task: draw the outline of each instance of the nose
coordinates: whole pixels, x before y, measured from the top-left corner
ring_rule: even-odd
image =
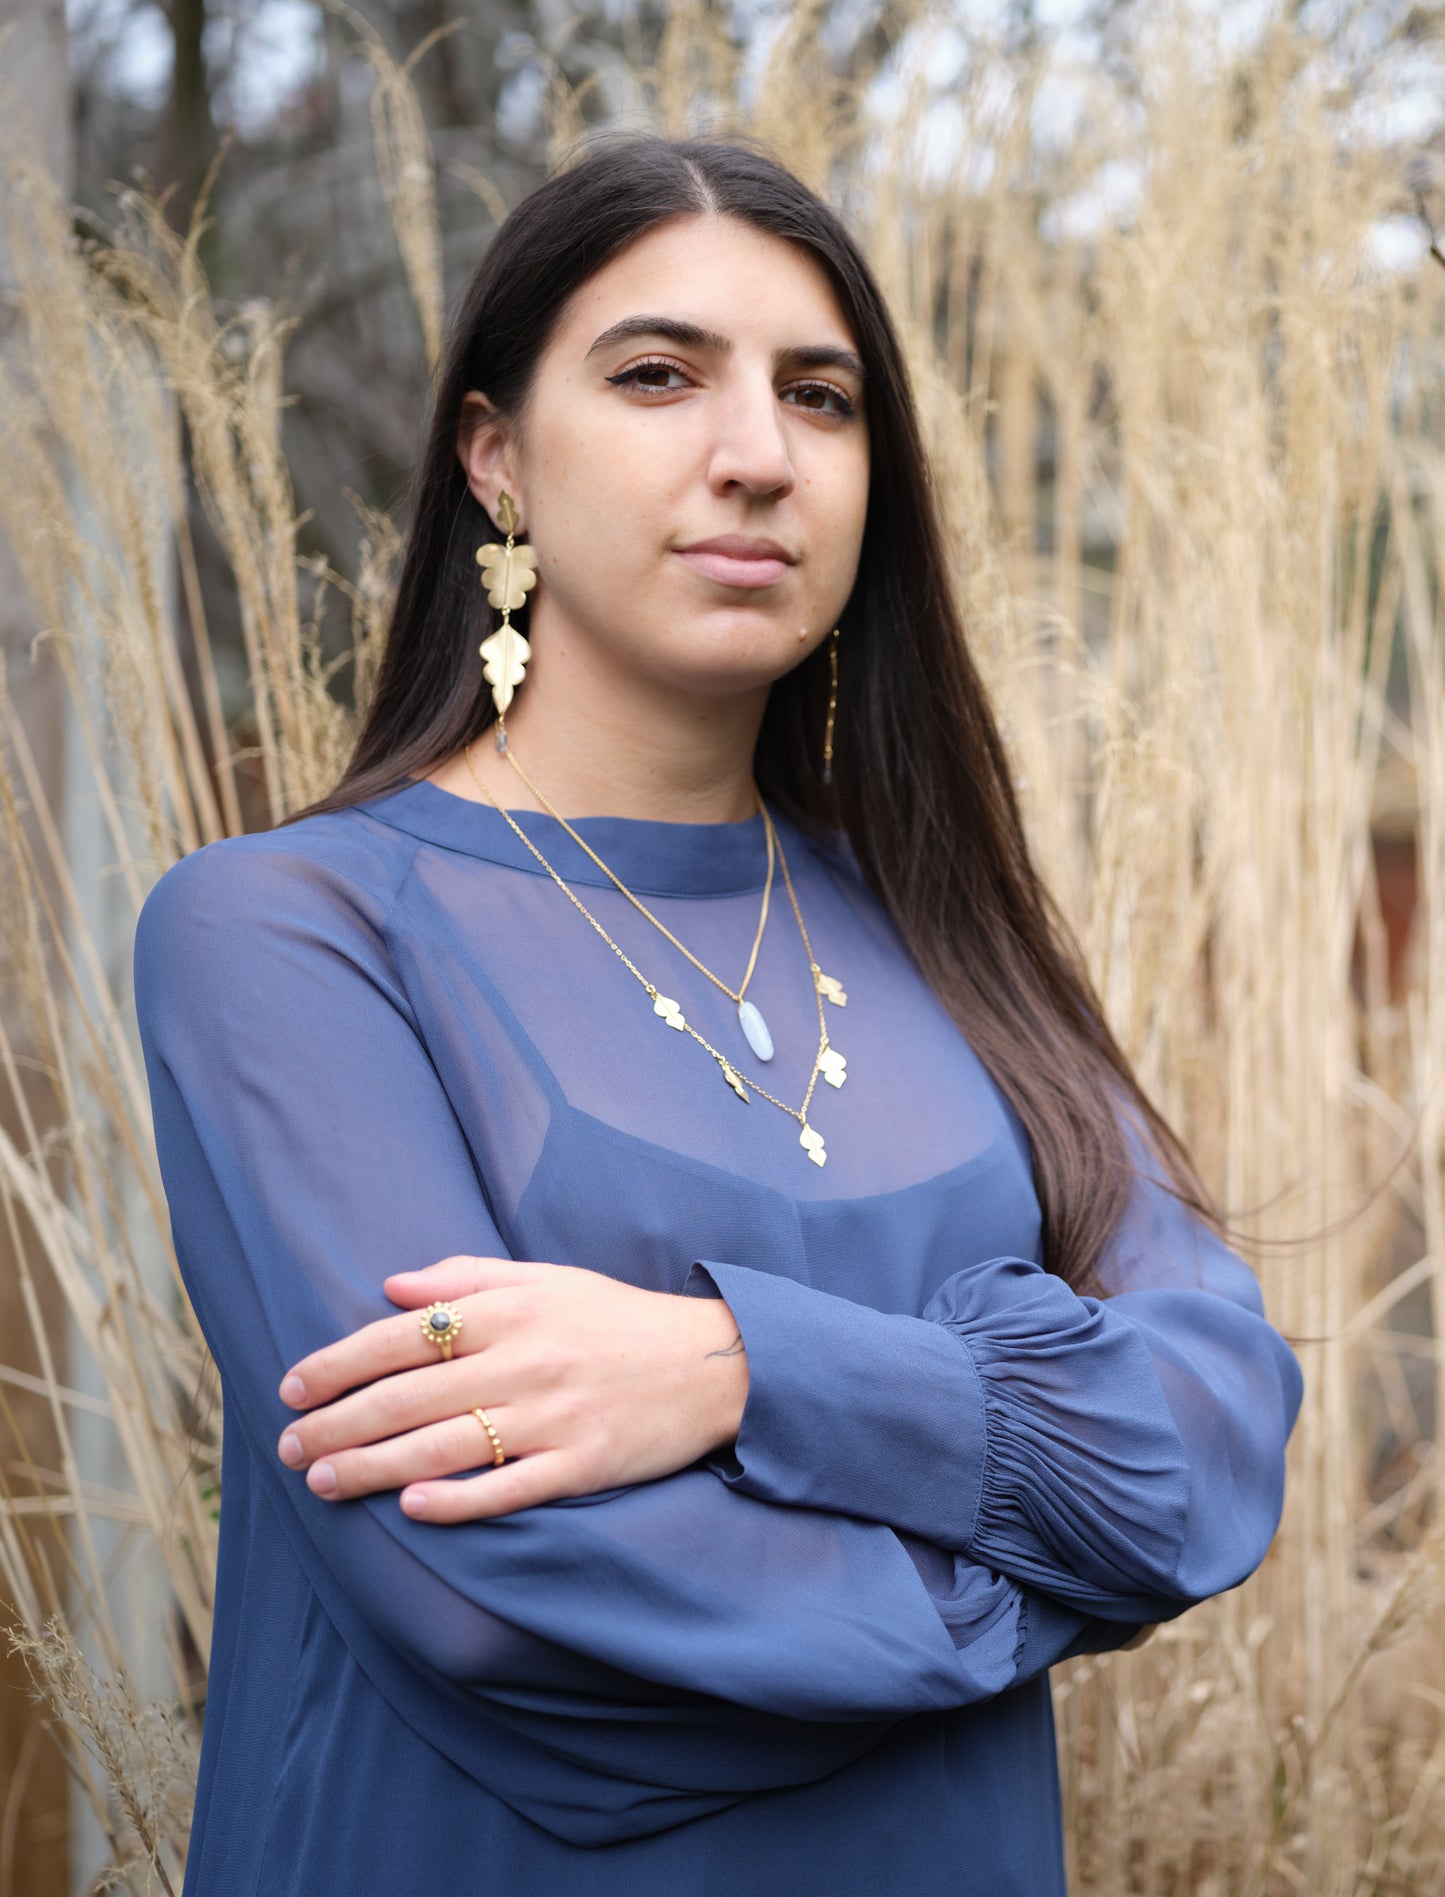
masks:
[[[715,403],[716,433],[710,454],[709,481],[717,493],[739,488],[758,494],[788,494],[796,481],[777,395],[768,376],[738,376],[728,387],[725,399]]]

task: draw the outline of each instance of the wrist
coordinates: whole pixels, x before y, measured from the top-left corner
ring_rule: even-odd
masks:
[[[687,1299],[696,1308],[697,1328],[695,1343],[699,1389],[707,1395],[709,1453],[732,1444],[736,1440],[748,1394],[749,1378],[747,1357],[737,1320],[722,1298]]]

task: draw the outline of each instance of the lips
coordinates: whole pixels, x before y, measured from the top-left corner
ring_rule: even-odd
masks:
[[[679,556],[703,576],[725,585],[745,588],[769,586],[778,583],[793,562],[786,550],[773,540],[735,535],[711,537],[676,550]]]

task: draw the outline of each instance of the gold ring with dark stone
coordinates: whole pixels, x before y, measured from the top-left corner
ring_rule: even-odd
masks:
[[[430,1304],[421,1315],[421,1327],[424,1337],[431,1343],[440,1348],[444,1360],[451,1360],[453,1342],[462,1327],[463,1315],[454,1304],[442,1302]]]

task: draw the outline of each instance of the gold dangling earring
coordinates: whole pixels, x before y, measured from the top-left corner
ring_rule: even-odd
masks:
[[[822,782],[829,785],[832,781],[832,765],[834,718],[837,698],[837,648],[840,631],[836,626],[832,632],[829,651],[831,673],[830,696],[826,720]]]
[[[537,579],[535,550],[531,545],[516,546],[513,538],[519,520],[512,497],[504,490],[499,494],[497,519],[507,535],[505,546],[492,541],[480,546],[476,555],[489,604],[503,611],[503,624],[479,645],[485,679],[490,683],[497,712],[495,749],[506,752],[505,711],[524,676],[531,649],[527,638],[509,621],[512,610],[520,608]]]

